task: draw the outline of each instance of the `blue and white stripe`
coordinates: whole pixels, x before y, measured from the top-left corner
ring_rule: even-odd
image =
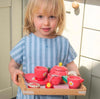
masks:
[[[61,62],[62,62],[64,66],[75,59],[76,55],[76,54],[72,47],[67,39],[61,36],[56,36],[58,37],[50,39],[44,38],[40,38],[36,36],[32,33],[28,36],[23,37],[19,43],[14,47],[10,53],[12,58],[18,63],[23,65],[23,72],[26,73],[34,73],[34,67],[37,66],[53,67],[54,65],[58,65],[60,61]],[[29,95],[31,96],[27,95],[23,95],[20,89],[20,87],[18,90],[17,99],[64,99],[64,96],[39,96]]]

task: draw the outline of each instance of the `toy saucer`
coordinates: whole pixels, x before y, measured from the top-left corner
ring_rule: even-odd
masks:
[[[48,80],[47,78],[41,81],[39,81],[35,78],[35,74],[33,73],[28,73],[24,75],[24,77],[27,83],[30,83],[35,82],[40,84],[41,85],[47,85],[45,84],[49,81]]]

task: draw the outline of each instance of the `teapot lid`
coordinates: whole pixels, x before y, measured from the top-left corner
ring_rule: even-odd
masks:
[[[64,66],[59,66],[57,65],[53,67],[55,70],[60,71],[68,71],[68,69]]]

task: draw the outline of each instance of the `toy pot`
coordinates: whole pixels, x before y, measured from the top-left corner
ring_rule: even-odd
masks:
[[[69,88],[74,89],[75,89],[79,88],[81,84],[81,83],[85,80],[78,76],[69,76],[68,79],[68,84]]]
[[[54,73],[48,73],[48,80],[51,84],[56,85],[60,84],[62,78],[60,77],[62,76],[59,76]]]
[[[36,80],[41,81],[42,81],[46,78],[48,71],[49,70],[45,67],[40,66],[36,66],[34,69],[35,75]]]

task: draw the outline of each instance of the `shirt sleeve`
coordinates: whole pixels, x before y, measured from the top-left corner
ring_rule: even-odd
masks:
[[[71,45],[69,44],[68,54],[67,63],[69,63],[73,61],[76,57],[77,55],[75,51]]]
[[[24,38],[22,38],[16,45],[10,52],[11,57],[15,60],[16,63],[21,64],[22,64],[23,60],[23,48],[24,42]]]
[[[77,55],[75,51],[71,45],[69,41],[67,41],[66,52],[65,64],[67,64],[71,62],[75,59]]]

